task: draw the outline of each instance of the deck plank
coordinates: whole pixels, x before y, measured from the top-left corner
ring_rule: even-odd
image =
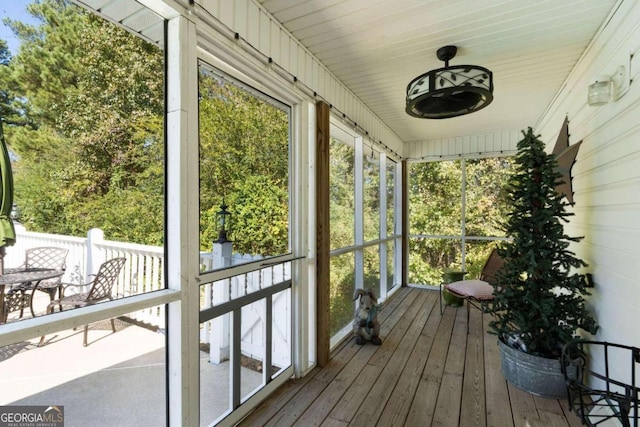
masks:
[[[552,399],[534,396],[534,400],[540,419],[544,424],[545,426],[554,427],[558,426],[562,427],[567,425],[567,420],[562,409],[561,405],[557,399]]]
[[[327,385],[314,379],[312,379],[301,389],[298,392],[293,399],[290,399],[288,403],[281,408],[268,422],[262,425],[269,427],[276,427],[288,425],[292,425],[311,403],[313,403],[319,394]]]
[[[321,424],[321,427],[345,427],[349,425],[349,423],[343,421],[339,421],[329,417],[329,418],[324,419],[326,420]]]
[[[427,426],[431,425],[440,388],[450,341],[452,334],[456,311],[446,309],[437,330],[435,339],[413,401],[406,420],[406,425],[421,426]]]
[[[239,425],[289,425],[293,425],[305,412],[312,405],[322,406],[325,402],[316,403],[317,399],[325,390],[327,386],[333,384],[333,387],[342,383],[334,381],[349,363],[355,358],[366,362],[374,352],[376,348],[370,348],[360,355],[362,347],[354,344],[352,340],[347,340],[332,353],[331,361],[322,369],[314,369],[309,375],[299,380],[292,380],[293,383],[299,383],[299,385],[290,389],[288,393],[282,395],[278,395],[276,400],[269,400],[263,403],[244,420]],[[402,304],[404,300],[411,292],[407,287],[399,291],[396,297],[386,304],[380,312],[379,317],[383,323],[381,327],[381,335],[394,326],[408,307]],[[302,386],[305,378],[312,376],[315,382],[302,394]],[[352,383],[352,379],[346,379],[347,388]],[[350,375],[348,370],[345,375]]]
[[[369,391],[374,384],[389,360],[392,356],[404,336],[411,321],[418,313],[426,296],[417,294],[415,299],[413,297],[408,309],[397,322],[389,334],[385,336],[381,333],[383,340],[382,344],[377,348],[375,354],[371,359],[363,370],[362,376],[357,378],[346,393],[344,398],[339,402],[331,413],[331,417],[337,420],[350,422],[357,412],[364,401]]]
[[[271,395],[269,400],[264,402],[255,409],[250,415],[251,425],[266,425],[272,419],[278,416],[279,412],[313,379],[316,372],[312,371],[305,377],[295,380],[292,379],[279,388]]]
[[[456,317],[446,358],[442,380],[437,400],[432,424],[440,426],[454,426],[458,425],[460,416],[462,392],[463,383],[467,341],[467,324],[465,311],[456,310]],[[453,309],[448,306],[445,310]]]
[[[464,380],[460,419],[460,425],[469,426],[486,426],[486,416],[484,358],[484,348],[482,314],[479,310],[472,309],[470,316],[469,334],[467,336],[466,356],[464,370]]]
[[[416,344],[426,322],[435,305],[436,299],[431,295],[424,295],[429,298],[417,298],[416,302],[420,301],[417,314],[411,317],[406,316],[402,326],[406,331],[401,341],[392,355],[387,361],[372,359],[370,363],[384,363],[384,368],[365,399],[364,403],[351,421],[350,425],[367,427],[376,423],[387,403]]]
[[[566,400],[547,399],[533,396],[507,383],[501,374],[499,350],[496,344],[496,336],[491,334],[488,327],[490,317],[475,309],[471,311],[468,335],[465,307],[446,307],[443,314],[439,313],[437,292],[413,288],[403,288],[387,302],[379,314],[383,344],[358,346],[351,338],[337,347],[326,367],[313,369],[305,378],[293,380],[281,387],[240,424],[244,426],[323,426],[330,427],[361,426],[416,426],[559,427],[579,427],[580,419],[568,409]]]
[[[540,426],[540,419],[538,415],[533,397],[534,396],[524,391],[523,391],[511,384],[508,384],[509,393],[513,417],[515,427],[516,426],[523,426],[530,425],[531,427],[536,426]]]
[[[361,347],[353,345],[348,340],[337,347],[332,354],[329,363],[322,369],[315,369],[301,379],[293,379],[275,392],[270,399],[262,403],[246,418],[239,425],[266,425],[274,418],[279,421],[282,416],[277,414],[287,405],[300,405],[295,399],[301,400],[302,396],[297,397],[305,384],[313,378],[319,383],[330,384],[357,353]],[[401,307],[404,300],[410,293],[410,288],[403,288],[398,291],[394,298],[384,305],[384,309],[380,312],[379,316],[386,328],[394,322],[384,322],[391,314],[404,312]],[[324,389],[315,384],[312,388],[321,394]]]
[[[580,418],[575,412],[571,411],[569,407],[568,402],[564,401],[561,405],[564,415],[568,422],[569,427],[582,427],[583,425]]]
[[[436,335],[436,331],[441,318],[436,301],[429,314],[429,317],[406,364],[390,397],[388,403],[382,412],[378,421],[378,425],[383,426],[395,426],[404,425],[410,408],[415,395],[430,352]]]
[[[488,315],[484,315],[484,341],[485,363],[485,381],[486,405],[487,427],[514,427],[507,383],[501,372],[501,366],[499,350],[497,343],[497,336],[490,333],[489,322],[492,318]]]
[[[344,395],[363,371],[368,362],[378,348],[370,344],[361,347],[352,342],[347,348],[356,348],[360,351],[349,361],[335,378],[309,407],[295,424],[302,426],[317,425],[332,411],[336,404],[342,400]]]

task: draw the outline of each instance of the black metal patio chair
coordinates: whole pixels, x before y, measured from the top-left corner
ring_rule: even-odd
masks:
[[[52,313],[55,307],[59,306],[61,311],[65,307],[77,308],[92,305],[107,300],[113,300],[112,289],[126,261],[126,257],[114,258],[104,262],[100,267],[92,282],[83,285],[71,284],[63,286],[63,296],[59,299],[51,301],[47,307],[47,314]],[[70,287],[79,287],[90,288],[87,292],[66,296],[64,295],[64,291]],[[87,346],[88,325],[84,325],[84,332],[83,345]],[[112,329],[115,334],[116,331],[114,318],[110,319]],[[44,335],[40,341],[40,346],[44,341]]]
[[[7,306],[6,315],[9,311],[20,310],[19,318],[23,318],[24,308],[30,307],[33,316],[34,315],[33,304],[33,298],[36,290],[41,291],[48,294],[51,302],[58,292],[58,297],[62,297],[62,289],[61,276],[51,279],[47,279],[37,282],[25,282],[18,285],[14,286],[8,291],[6,296]],[[68,249],[59,247],[36,247],[25,250],[25,262],[19,269],[29,270],[34,269],[52,269],[64,271],[66,264],[66,258],[68,254]]]

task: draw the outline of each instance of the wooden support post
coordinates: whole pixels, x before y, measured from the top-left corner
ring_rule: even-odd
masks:
[[[406,160],[402,160],[402,180],[401,178],[402,185],[401,209],[402,233],[402,274],[402,286],[408,286],[409,261],[409,200],[408,193],[409,183],[408,181],[409,177],[408,164]]]
[[[330,303],[330,256],[329,185],[330,110],[329,105],[319,100],[316,104],[316,207],[317,229],[317,275],[316,279],[317,291],[316,299],[317,307],[317,317],[316,321],[317,333],[317,366],[322,367],[329,363],[330,341],[330,315],[329,311]]]

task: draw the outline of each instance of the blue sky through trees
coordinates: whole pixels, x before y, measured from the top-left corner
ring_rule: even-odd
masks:
[[[17,37],[8,26],[3,23],[4,19],[8,17],[8,18],[31,24],[37,24],[38,20],[29,15],[25,7],[32,1],[30,0],[0,0],[0,39],[5,40],[12,55],[17,53],[20,43],[19,39]]]

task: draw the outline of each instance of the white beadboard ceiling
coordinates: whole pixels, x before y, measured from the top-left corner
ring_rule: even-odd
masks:
[[[586,48],[621,0],[311,0],[255,0],[272,15],[316,57],[405,143],[453,137],[480,135],[520,130],[537,124]],[[447,119],[435,120],[412,118],[405,113],[406,86],[414,77],[444,65],[436,56],[437,49],[446,45],[457,45],[458,53],[450,65],[479,65],[492,70],[494,78],[494,102],[486,108],[473,114]],[[76,0],[152,41],[162,43],[162,19],[132,0]],[[216,0],[229,3],[235,0]]]
[[[86,8],[94,11],[111,21],[120,24],[125,28],[150,42],[163,46],[164,44],[164,22],[162,18],[152,11],[134,0],[73,0],[73,1]]]
[[[535,126],[587,46],[617,4],[616,0],[292,0],[259,0],[262,5],[405,142],[460,136],[480,135]],[[412,118],[405,113],[406,86],[415,76],[445,65],[435,57],[437,49],[446,45],[457,45],[458,53],[450,65],[479,65],[490,69],[494,76],[494,102],[477,113],[448,119],[434,120]]]

